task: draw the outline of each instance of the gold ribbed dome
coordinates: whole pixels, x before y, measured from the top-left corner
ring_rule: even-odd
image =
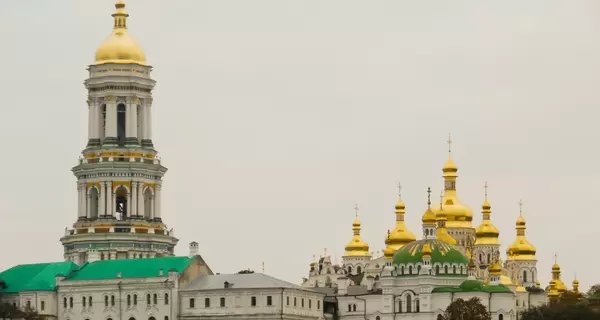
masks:
[[[482,206],[482,214],[483,218],[482,223],[479,227],[476,228],[476,238],[475,245],[500,245],[499,239],[499,231],[492,223],[490,218],[491,212],[491,206],[487,199],[487,182],[485,186],[486,190],[486,195],[485,200]]]
[[[128,15],[125,9],[125,5],[123,1],[117,1],[115,6],[116,12],[112,15],[114,19],[114,28],[111,34],[99,47],[96,52],[95,59],[95,64],[97,65],[110,63],[123,64],[133,64],[146,65],[146,59],[144,51],[136,41],[132,38],[127,29],[127,21]]]
[[[447,228],[472,228],[472,221],[473,217],[472,210],[458,199],[456,189],[456,185],[458,168],[452,159],[450,155],[446,163],[442,168],[444,181],[444,193],[442,201],[447,218]],[[440,207],[433,208],[435,215],[439,214]],[[448,141],[450,147],[451,142],[450,138]]]
[[[445,211],[445,207],[441,209],[443,210],[438,211],[437,218],[438,226],[436,231],[436,235],[437,239],[447,243],[449,244],[456,245],[457,243],[456,239],[450,235],[447,231],[446,226],[447,220]]]
[[[526,224],[525,220],[522,215],[522,202],[520,202],[521,209],[521,213],[516,223],[517,237],[513,243],[507,250],[508,260],[536,260],[535,253],[536,255],[536,248],[526,239],[525,234],[526,228]]]
[[[567,291],[567,288],[563,281],[562,281],[560,277],[561,273],[560,267],[556,262],[552,267],[552,278],[555,283],[554,289],[559,293],[563,293],[563,292]]]
[[[362,240],[360,236],[361,224],[357,217],[352,225],[353,232],[353,236],[350,242],[346,245],[345,250],[345,256],[372,256],[369,252],[369,247],[367,243]]]

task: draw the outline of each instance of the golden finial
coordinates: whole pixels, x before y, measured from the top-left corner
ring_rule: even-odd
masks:
[[[390,234],[390,230],[388,228],[387,235],[387,239],[389,240],[391,236]]]
[[[441,191],[440,194],[440,210],[443,210],[443,191]]]
[[[114,20],[114,29],[127,29],[126,20],[129,15],[127,13],[125,9],[126,6],[123,0],[118,0],[115,5],[116,11],[112,16],[113,16]]]
[[[485,181],[484,188],[485,199],[487,202],[488,198],[488,185],[487,181]]]
[[[400,193],[398,193],[400,201],[402,198],[401,193],[402,187],[400,183],[398,183],[397,188],[398,186],[398,191]]]
[[[449,158],[451,155],[451,148],[452,142],[451,135],[449,132],[448,138],[448,142],[447,140],[448,146]]]
[[[355,212],[355,216],[358,220],[358,213],[359,209],[358,204],[355,204],[355,208],[354,206]]]
[[[428,208],[432,207],[431,206],[431,187],[428,187],[427,191],[428,195],[428,200],[427,205],[428,203]]]
[[[554,261],[556,265],[557,263],[557,254],[555,251],[554,256]]]

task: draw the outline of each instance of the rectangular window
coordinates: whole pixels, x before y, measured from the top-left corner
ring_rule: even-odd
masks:
[[[89,300],[89,306],[92,307],[92,298],[90,295]]]
[[[301,307],[304,308],[304,298],[302,298],[301,301]]]
[[[291,305],[290,304],[290,300],[289,296],[287,297],[286,298],[287,306]]]
[[[320,309],[320,300],[318,300],[317,303],[317,309]]]
[[[298,298],[294,297],[294,307],[298,306],[297,305],[297,299]]]
[[[41,307],[40,305],[41,311],[45,311],[45,301],[41,301]]]
[[[189,301],[189,308],[194,308],[195,306],[195,300],[194,298],[190,298]]]
[[[28,300],[26,302],[26,307],[27,309],[31,308],[31,302],[32,301]]]
[[[310,298],[308,301],[308,307],[309,309],[312,308],[312,301]]]
[[[254,307],[256,306],[256,297],[252,296],[254,297],[251,297],[251,306]]]
[[[267,306],[272,306],[272,296],[267,296]]]
[[[210,298],[205,298],[205,308],[209,308],[210,306]]]
[[[111,295],[111,306],[115,306],[115,296],[113,295]]]
[[[226,298],[222,297],[220,299],[220,307],[225,307],[225,299]]]

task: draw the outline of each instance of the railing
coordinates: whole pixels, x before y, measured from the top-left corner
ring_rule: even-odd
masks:
[[[79,157],[79,164],[95,163],[99,163],[110,162],[108,163],[117,162],[134,162],[161,165],[161,159],[157,157],[153,158],[146,157],[132,156],[98,156],[96,157],[85,157],[87,158]]]

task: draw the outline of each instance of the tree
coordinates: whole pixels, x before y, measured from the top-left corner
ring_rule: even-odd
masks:
[[[600,293],[600,284],[595,284],[588,290],[587,295],[590,296],[594,295],[595,294]]]
[[[580,303],[572,305],[558,304],[549,304],[533,307],[526,310],[521,313],[519,320],[597,320],[599,315],[595,313],[584,303]]]
[[[468,300],[458,299],[452,302],[447,308],[444,315],[444,320],[491,320],[491,317],[485,306],[481,303],[480,298],[474,297]]]

